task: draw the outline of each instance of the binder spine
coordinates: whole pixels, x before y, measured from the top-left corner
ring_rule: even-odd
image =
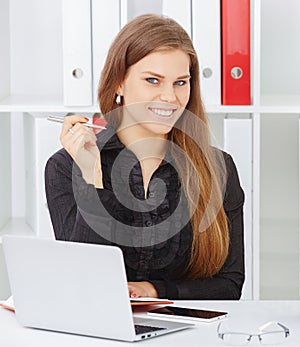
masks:
[[[191,0],[163,0],[162,3],[162,14],[166,16],[170,17],[177,21],[187,32],[190,36],[192,35],[191,22]]]
[[[215,105],[219,106],[221,103],[221,36],[220,32],[221,28],[220,1],[218,0],[193,0],[192,3],[192,25],[193,23],[192,36],[193,42],[199,59],[200,69],[200,84],[202,100],[205,105]]]
[[[250,0],[222,0],[221,16],[222,20],[222,105],[251,105],[251,96],[250,83],[251,79],[250,54]]]
[[[235,162],[238,171],[240,182],[245,194],[244,217],[244,232],[245,254],[245,258],[246,278],[243,290],[242,297],[244,299],[253,299],[253,293],[252,289],[253,277],[252,273],[253,265],[252,255],[253,255],[252,243],[253,231],[252,216],[253,202],[252,198],[253,184],[253,175],[252,158],[253,154],[252,125],[253,127],[252,119],[224,119],[224,150],[231,154]]]
[[[120,0],[120,22],[122,27],[130,20],[139,15],[145,13],[154,13],[172,18],[182,25],[189,35],[191,35],[191,4],[192,0],[151,0],[153,1],[145,0]]]
[[[92,105],[92,93],[91,48],[91,14],[90,1],[84,0],[63,0],[62,3],[63,27],[63,58],[64,80],[64,105],[69,106],[88,106]]]
[[[44,180],[44,169],[47,161],[51,155],[61,148],[59,137],[61,130],[61,123],[54,123],[50,125],[44,114],[34,114],[24,113],[24,143],[26,143],[25,150],[25,170],[26,174],[25,181],[25,216],[26,222],[32,229],[37,236],[45,238],[53,238],[54,234],[47,205]]]
[[[98,87],[102,69],[104,65],[110,45],[117,34],[120,28],[121,5],[122,5],[124,1],[114,0],[110,0],[109,7],[105,1],[91,0],[92,10],[92,42],[93,80],[93,93],[95,106],[96,106],[98,97]]]

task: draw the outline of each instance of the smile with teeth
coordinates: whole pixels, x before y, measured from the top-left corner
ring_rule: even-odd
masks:
[[[165,117],[169,117],[177,110],[175,109],[170,109],[154,108],[149,108],[150,110],[159,116]]]

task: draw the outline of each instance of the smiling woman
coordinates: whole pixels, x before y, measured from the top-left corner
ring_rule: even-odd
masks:
[[[238,177],[235,165],[230,155],[211,146],[207,121],[200,95],[198,60],[191,39],[181,26],[172,19],[153,15],[141,15],[123,27],[111,45],[100,79],[98,96],[100,108],[107,122],[107,128],[96,135],[82,124],[87,120],[79,115],[65,117],[61,135],[62,148],[49,159],[45,170],[46,192],[50,214],[57,239],[114,245],[122,249],[126,266],[129,294],[133,296],[167,297],[171,299],[240,299],[244,278],[243,211],[244,196]]]

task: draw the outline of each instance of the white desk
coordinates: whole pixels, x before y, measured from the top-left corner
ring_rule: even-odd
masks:
[[[229,312],[230,317],[226,318],[228,322],[238,327],[250,327],[246,330],[255,334],[257,328],[268,321],[277,321],[287,326],[290,330],[290,335],[283,344],[278,346],[289,346],[300,347],[300,301],[199,301],[195,302],[187,301],[179,301],[175,304],[188,307],[197,307],[201,308],[225,310]],[[122,342],[55,332],[44,331],[35,329],[21,327],[16,320],[15,314],[0,307],[0,346],[7,347],[73,347],[125,346],[133,343]],[[196,347],[223,346],[222,342],[217,337],[217,322],[211,323],[197,323],[195,328],[173,333],[155,338],[135,343],[141,346],[149,346]],[[260,345],[256,337],[254,340],[250,342],[249,346],[256,346]]]

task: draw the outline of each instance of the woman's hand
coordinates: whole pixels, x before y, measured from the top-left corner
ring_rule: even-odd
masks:
[[[143,282],[128,282],[129,295],[131,298],[140,297],[150,297],[157,298],[158,296],[158,294],[155,288],[152,283],[145,281],[141,281]]]
[[[91,128],[86,127],[81,123],[85,123],[88,121],[85,117],[78,115],[65,117],[60,137],[60,140],[63,146],[77,164],[81,170],[83,177],[88,184],[93,184],[97,188],[103,188],[101,164],[100,157],[100,153],[96,143],[97,139]]]

